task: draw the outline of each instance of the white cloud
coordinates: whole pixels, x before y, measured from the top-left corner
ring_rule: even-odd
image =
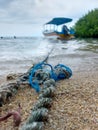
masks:
[[[86,0],[88,1],[82,0],[64,0],[32,0],[1,0],[3,1],[1,5],[3,6],[6,5],[6,8],[4,8],[0,11],[3,16],[0,16],[2,19],[3,17],[6,23],[5,17],[6,18],[11,20],[9,21],[21,22],[19,21],[23,22],[30,21],[30,23],[33,19],[33,22],[37,22],[37,20],[48,18],[59,16],[70,17],[77,18],[84,14],[88,12],[88,10],[95,8],[93,7],[98,7],[98,3],[97,0]]]
[[[35,24],[39,25],[38,26],[43,24],[48,21],[54,17],[68,17],[73,18],[74,22],[75,21],[79,18],[83,16],[85,14],[89,12],[87,11],[94,9],[94,8],[98,8],[98,0],[0,0],[0,23],[11,23],[16,25],[17,24],[30,24],[35,27]]]

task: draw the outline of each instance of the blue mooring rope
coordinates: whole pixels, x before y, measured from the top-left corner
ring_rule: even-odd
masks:
[[[63,79],[67,79],[71,77],[72,75],[72,70],[68,67],[62,64],[60,64],[56,65],[53,69],[52,65],[48,64],[43,61],[42,62],[37,64],[33,67],[29,73],[29,82],[31,86],[31,87],[35,89],[37,93],[40,92],[40,87],[37,80],[35,81],[33,81],[34,76],[35,72],[37,72],[38,69],[44,69],[44,66],[48,66],[52,69],[50,71],[49,69],[50,77],[50,78],[54,79],[56,81]],[[57,72],[55,71],[59,69],[63,70],[58,73],[60,74],[55,73]]]

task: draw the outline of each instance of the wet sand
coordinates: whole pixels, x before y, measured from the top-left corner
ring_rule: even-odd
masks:
[[[71,68],[73,72],[73,76],[70,79],[64,80],[57,82],[56,96],[55,96],[53,100],[53,104],[50,111],[49,112],[49,117],[48,121],[45,125],[45,126],[44,130],[97,130],[98,128],[98,54],[88,51],[89,52],[85,52],[78,54],[62,55],[54,57],[49,58],[49,63],[54,64],[61,63],[65,64]],[[30,112],[31,108],[36,101],[38,96],[32,89],[33,88],[27,87],[29,88],[25,88],[22,90],[20,89],[17,96],[13,97],[12,99],[9,103],[0,108],[0,115],[2,115],[7,112],[6,111],[14,109],[18,108],[17,107],[17,102],[20,102],[22,105],[22,121],[21,125],[27,119]],[[5,122],[0,123],[0,130],[14,130],[12,121],[12,117],[9,121],[9,119]],[[1,82],[5,81],[5,77],[3,81],[3,75],[0,81]]]

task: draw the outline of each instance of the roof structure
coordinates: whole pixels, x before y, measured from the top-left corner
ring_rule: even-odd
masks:
[[[45,24],[50,24],[59,25],[70,22],[73,20],[70,18],[58,17],[59,18],[54,18],[50,21]]]

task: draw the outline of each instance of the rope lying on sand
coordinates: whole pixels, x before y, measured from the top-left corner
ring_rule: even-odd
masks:
[[[4,99],[3,97],[3,93],[1,92],[0,99],[0,103],[1,107],[2,105],[8,98],[12,96],[12,93],[16,93],[18,88],[23,84],[23,85],[27,85],[30,84],[32,88],[34,88],[39,95],[39,99],[32,109],[31,115],[29,117],[27,121],[21,128],[21,130],[43,130],[45,120],[46,122],[48,118],[48,114],[49,108],[50,108],[52,104],[52,100],[55,95],[56,83],[56,81],[63,79],[67,79],[71,77],[72,76],[72,72],[70,68],[62,64],[59,64],[53,67],[53,66],[47,63],[46,62],[48,58],[50,53],[49,53],[47,57],[41,62],[37,64],[32,67],[31,68],[28,72],[18,77],[18,78],[16,81],[16,83],[7,84],[7,86],[4,86],[6,93],[6,95],[4,92]],[[17,114],[15,113],[8,113],[7,115],[2,118],[1,117],[1,122],[2,121],[11,116],[12,114],[14,118],[14,122],[15,126],[19,126],[21,119],[18,115],[19,118],[18,119],[20,120],[16,120]]]
[[[56,89],[55,81],[52,79],[50,79],[46,81],[45,80],[44,85],[39,94],[39,100],[34,104],[32,109],[31,114],[24,125],[21,127],[21,130],[31,130],[29,129],[34,130],[43,130],[44,124],[44,122],[46,122],[48,118],[48,113],[50,106],[51,108],[52,102],[52,98],[55,94],[55,87]]]
[[[34,105],[32,109],[31,114],[26,122],[21,128],[21,130],[43,130],[44,126],[44,122],[47,121],[48,117],[48,113],[50,106],[51,108],[52,102],[52,98],[55,96],[56,82],[54,82],[62,79],[67,79],[71,77],[72,76],[72,72],[70,68],[62,64],[59,64],[57,65],[53,68],[51,65],[44,62],[42,62],[37,64],[31,69],[31,71],[29,73],[29,82],[32,88],[34,88],[39,94],[39,99],[35,105]],[[48,66],[50,67],[50,70],[45,67]],[[40,84],[43,87],[41,88],[40,89]]]
[[[52,65],[48,64],[43,61],[43,62],[37,64],[30,70],[29,75],[29,82],[32,88],[33,88],[37,91],[35,92],[39,92],[40,90],[39,84],[46,80],[51,78],[55,80],[56,81],[63,79],[67,79],[71,77],[72,76],[72,72],[70,68],[62,64],[60,64],[56,65],[53,69]],[[48,67],[46,66],[50,67],[50,69],[46,69],[45,67]]]

